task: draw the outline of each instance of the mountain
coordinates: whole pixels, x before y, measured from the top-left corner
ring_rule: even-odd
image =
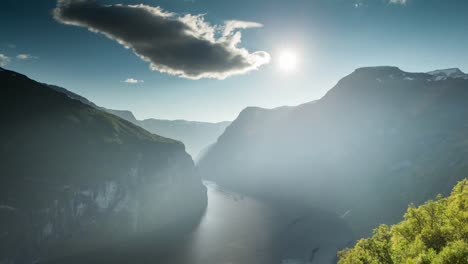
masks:
[[[135,118],[132,112],[124,110],[117,110],[105,109],[106,111],[133,123],[153,133],[166,137],[175,139],[183,142],[186,148],[186,150],[193,158],[196,162],[205,148],[216,142],[217,139],[231,123],[227,121],[219,122],[215,123],[183,120],[168,120],[149,118],[151,119],[138,120]]]
[[[449,78],[457,78],[468,79],[468,74],[466,74],[459,69],[457,68],[452,68],[448,69],[437,70],[433,71],[427,73],[434,76],[435,76],[437,80]]]
[[[139,122],[138,121],[131,111],[125,110],[116,110],[104,108],[102,109],[107,112],[117,116],[134,124],[140,126]],[[168,136],[166,137],[170,138],[172,137]],[[153,133],[157,134],[158,133],[152,132]]]
[[[160,135],[182,141],[186,147],[186,151],[191,154],[196,162],[201,153],[202,154],[203,150],[211,144],[215,143],[217,139],[231,123],[227,121],[215,123],[193,121],[179,120],[144,119],[146,120],[137,121],[140,126],[149,131]]]
[[[99,110],[102,110],[109,113],[117,116],[121,118],[130,122],[138,125],[135,117],[132,112],[125,110],[114,110],[99,106],[94,103],[90,101],[86,98],[82,96],[72,92],[62,87],[56,86],[57,85],[44,84],[46,85],[50,88],[54,90],[62,93],[66,95],[70,98],[82,102],[82,103],[90,106]]]
[[[169,120],[153,119],[137,120],[131,111],[125,110],[114,110],[98,106],[87,99],[64,88],[52,85],[48,86],[55,90],[64,93],[73,99],[78,100],[95,108],[100,109],[117,116],[134,124],[139,126],[152,133],[160,135],[168,138],[172,138],[183,142],[186,148],[186,151],[196,160],[197,160],[202,151],[211,144],[215,143],[217,139],[231,123],[227,121],[214,123],[182,120]]]
[[[155,135],[131,123],[71,97],[48,86],[32,80],[16,72],[0,69],[0,116],[3,124],[0,133],[0,263],[36,263],[40,260],[49,260],[68,255],[78,254],[129,241],[137,241],[140,236],[152,236],[150,245],[154,252],[154,243],[161,234],[170,229],[187,230],[198,221],[206,205],[206,191],[195,171],[194,163],[181,142]]]
[[[409,203],[421,203],[439,193],[447,194],[455,183],[466,176],[468,168],[468,80],[464,78],[438,78],[432,74],[404,72],[395,67],[369,67],[358,69],[338,82],[324,97],[319,100],[294,107],[283,107],[275,109],[266,109],[251,107],[245,108],[197,164],[202,175],[223,185],[273,201],[289,201],[306,206],[322,208],[335,213],[348,221],[357,236],[368,235],[378,223],[397,223]]]
[[[43,84],[54,90],[58,92],[60,92],[66,94],[69,98],[80,101],[81,102],[84,104],[91,106],[97,109],[105,109],[98,106],[86,98],[82,96],[72,92],[62,87],[56,86],[57,85]]]

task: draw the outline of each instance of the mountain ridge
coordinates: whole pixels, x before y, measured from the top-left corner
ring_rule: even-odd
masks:
[[[391,223],[396,221],[410,202],[419,203],[441,192],[446,194],[456,182],[464,176],[465,166],[468,166],[468,147],[463,133],[468,131],[468,125],[464,118],[468,113],[468,80],[451,78],[437,80],[427,73],[411,73],[402,71],[396,67],[365,67],[354,71],[340,80],[325,96],[313,103],[305,104],[282,111],[274,110],[252,111],[246,108],[198,163],[199,170],[208,178],[232,188],[273,200],[283,198],[310,206],[317,206],[331,210],[340,215],[350,210],[346,217],[357,234],[368,234],[375,223]]]
[[[177,120],[171,120],[151,118],[142,120],[138,120],[130,110],[120,110],[110,109],[97,105],[86,98],[61,87],[53,85],[47,85],[55,90],[65,94],[71,98],[80,101],[97,109],[102,110],[128,121],[152,133],[160,135],[169,138],[173,138],[184,143],[187,152],[189,152],[194,160],[199,156],[200,152],[211,144],[216,142],[217,138],[231,122],[227,121],[215,122],[190,121],[181,119]]]

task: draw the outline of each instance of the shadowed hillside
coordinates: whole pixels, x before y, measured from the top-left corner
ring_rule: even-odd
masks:
[[[199,167],[204,176],[226,186],[271,199],[297,201],[307,206],[318,206],[342,216],[353,226],[358,235],[370,233],[372,227],[379,223],[393,223],[398,220],[410,202],[420,203],[440,192],[447,194],[456,182],[466,176],[468,165],[468,124],[466,120],[468,113],[468,79],[466,75],[442,76],[439,71],[434,74],[404,72],[395,67],[373,67],[358,69],[344,78],[320,100],[295,107],[285,107],[270,110],[252,107],[246,108],[225,132],[199,163]]]
[[[125,239],[134,239],[143,233],[151,232],[157,238],[159,229],[177,226],[178,230],[184,230],[198,221],[206,203],[206,192],[195,172],[193,161],[185,151],[182,143],[150,133],[131,123],[76,100],[15,72],[0,69],[0,114],[4,125],[0,131],[0,172],[0,231],[1,237],[0,260],[17,263],[32,263],[37,261],[97,249]]]

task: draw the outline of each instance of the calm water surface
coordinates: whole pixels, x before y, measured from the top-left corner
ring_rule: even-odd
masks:
[[[351,239],[350,233],[340,218],[328,215],[324,216],[322,212],[316,211],[305,211],[291,208],[280,210],[253,198],[226,190],[212,182],[205,182],[208,192],[208,206],[200,223],[193,233],[174,251],[165,259],[163,263],[198,264],[254,264],[295,263],[331,263],[335,261],[337,251],[346,245]]]

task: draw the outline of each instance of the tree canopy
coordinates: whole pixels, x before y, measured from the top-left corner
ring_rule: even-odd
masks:
[[[450,196],[443,198],[440,194],[435,200],[431,200],[418,207],[410,205],[401,222],[392,226],[382,225],[375,229],[372,237],[359,240],[353,248],[340,251],[338,264],[395,264],[399,263],[416,264],[432,263],[437,264],[468,264],[468,179],[464,179],[455,186]]]

